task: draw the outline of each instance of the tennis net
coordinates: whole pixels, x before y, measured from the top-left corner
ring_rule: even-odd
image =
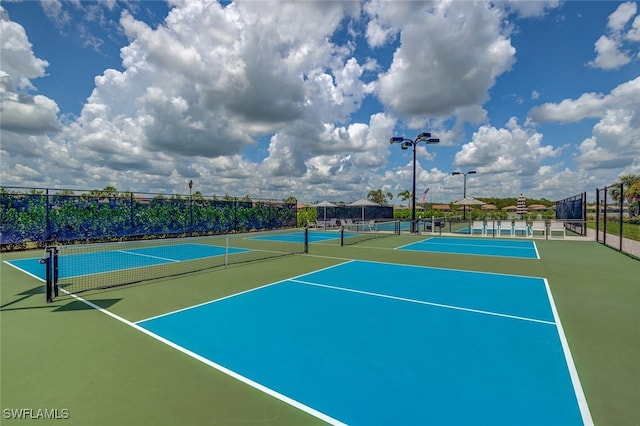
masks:
[[[121,286],[156,279],[176,276],[229,265],[263,260],[290,255],[306,253],[308,249],[308,232],[304,227],[284,231],[201,237],[150,240],[108,243],[51,246],[46,249],[46,257],[41,261],[47,265],[47,301],[51,303],[61,290],[65,293],[78,293],[90,290]]]
[[[369,222],[356,224],[348,226],[342,227],[340,236],[341,246],[351,245],[370,240],[395,235],[400,235],[400,221],[396,220],[391,221]]]

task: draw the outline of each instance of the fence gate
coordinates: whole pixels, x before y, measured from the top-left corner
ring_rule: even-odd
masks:
[[[623,250],[623,239],[624,189],[623,184],[596,189],[596,240],[601,243],[608,245],[621,251]],[[616,201],[612,195],[615,193],[619,194]]]

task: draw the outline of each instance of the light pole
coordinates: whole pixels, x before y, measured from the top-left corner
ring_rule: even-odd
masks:
[[[476,170],[471,170],[473,171],[461,172],[452,172],[452,175],[463,175],[464,179],[463,194],[463,198],[466,198],[466,181],[467,175],[472,174],[476,174]],[[463,204],[463,220],[466,220],[466,210],[467,206]]]
[[[432,138],[430,132],[422,132],[414,140],[401,137],[390,137],[390,144],[398,143],[401,145],[401,149],[405,150],[412,146],[413,150],[413,174],[412,197],[412,218],[411,231],[416,232],[415,224],[416,216],[415,200],[416,196],[416,147],[418,143],[423,142],[426,144],[436,144],[441,141],[437,138]]]

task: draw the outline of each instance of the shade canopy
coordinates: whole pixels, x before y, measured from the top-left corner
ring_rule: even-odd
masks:
[[[484,202],[471,197],[466,197],[462,199],[453,203],[455,205],[461,205],[465,206],[474,205],[482,205],[487,204]]]
[[[365,207],[368,206],[379,206],[379,204],[367,199],[362,198],[348,205],[351,206],[357,207],[357,206],[361,207],[361,220],[364,221],[365,219]]]
[[[313,205],[315,207],[336,207],[337,205],[326,200],[323,200],[323,201]]]
[[[327,211],[327,207],[337,207],[337,205],[326,200],[322,201],[312,206],[315,207],[322,207],[323,209],[323,219],[325,228],[326,230]]]
[[[349,204],[349,206],[378,206],[379,204],[367,199],[361,199]]]

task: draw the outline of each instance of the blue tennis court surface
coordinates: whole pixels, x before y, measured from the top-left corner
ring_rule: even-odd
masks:
[[[458,425],[578,425],[592,422],[545,279],[360,261],[352,261],[233,296],[138,322],[139,326],[169,341],[174,346],[254,386],[332,423],[359,425],[415,425],[419,424]]]
[[[60,278],[66,278],[94,274],[179,262],[194,260],[225,255],[225,247],[199,244],[178,244],[173,245],[150,247],[130,248],[119,250],[100,251],[69,256],[74,258],[67,263],[70,257],[62,257],[59,262],[65,262],[64,267],[60,268]],[[8,261],[9,264],[43,281],[47,278],[45,265],[39,263],[39,258],[32,258]],[[228,254],[240,253],[250,251],[242,248],[228,247]]]
[[[540,259],[534,241],[526,241],[495,239],[466,238],[446,237],[433,237],[421,241],[400,247],[397,249],[405,250],[446,253],[449,254],[460,254],[522,258],[533,259]]]

